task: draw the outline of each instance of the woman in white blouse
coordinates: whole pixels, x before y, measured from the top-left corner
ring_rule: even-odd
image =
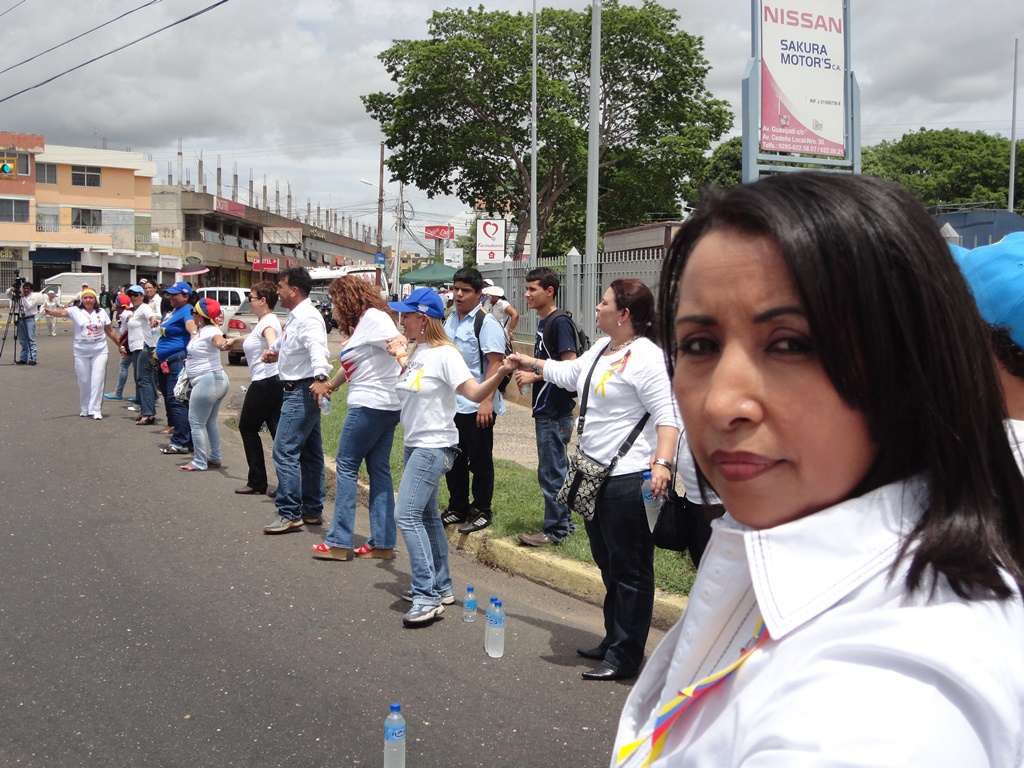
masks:
[[[611,766],[1021,766],[1024,753],[1024,608],[1024,485],[1004,432],[1002,397],[976,304],[933,220],[908,193],[884,181],[860,176],[805,172],[769,177],[710,198],[683,224],[667,255],[660,291],[674,390],[702,480],[720,496],[728,513],[716,522],[684,615],[649,660],[622,712]]]
[[[96,292],[86,286],[81,293],[81,307],[47,308],[43,311],[49,317],[66,317],[72,320],[74,327],[74,337],[73,350],[75,370],[80,393],[80,416],[99,420],[103,418],[101,411],[108,350],[105,339],[109,338],[117,345],[119,337],[113,329],[109,315],[99,306]]]
[[[272,439],[276,436],[283,398],[283,385],[279,376],[277,362],[263,362],[263,355],[277,339],[282,329],[279,318],[274,312],[278,299],[276,282],[262,281],[251,286],[249,299],[251,310],[257,319],[257,324],[247,336],[228,339],[228,348],[234,350],[241,348],[244,352],[251,379],[239,417],[238,426],[248,466],[247,484],[234,490],[236,494],[250,495],[267,493],[269,483],[260,431],[265,423]]]
[[[680,428],[661,349],[652,341],[655,319],[654,300],[650,289],[637,279],[617,279],[606,290],[596,308],[597,329],[609,337],[597,343],[581,357],[571,361],[539,360],[523,355],[511,356],[524,370],[532,370],[557,386],[579,392],[581,405],[588,376],[590,381],[583,428],[579,438],[579,449],[595,461],[608,466],[638,422],[648,413],[648,419],[628,452],[616,464],[599,493],[593,518],[585,521],[592,554],[601,571],[606,590],[604,605],[605,636],[596,647],[578,649],[579,655],[602,662],[581,675],[587,680],[613,680],[636,676],[641,666],[653,611],[654,596],[653,541],[641,496],[642,472],[651,471],[653,493],[663,495],[671,476]]]
[[[184,369],[193,387],[188,407],[188,415],[194,448],[194,459],[178,468],[183,471],[204,471],[211,467],[216,468],[221,467],[221,443],[217,419],[220,405],[227,393],[229,382],[222,366],[221,351],[229,347],[218,325],[222,312],[218,301],[208,298],[200,298],[193,307],[192,314],[197,330],[187,345]]]

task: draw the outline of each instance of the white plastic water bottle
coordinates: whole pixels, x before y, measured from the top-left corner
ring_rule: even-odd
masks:
[[[385,721],[384,728],[384,768],[405,768],[406,721],[401,713],[400,703],[391,703],[390,712]]]
[[[492,637],[490,629],[491,622],[493,618],[495,607],[495,603],[498,599],[494,596],[491,596],[485,612],[485,622],[484,645],[485,651],[490,657],[491,653],[491,647]]]
[[[332,407],[330,399],[326,396],[322,396],[320,403],[320,410],[322,415],[329,415],[332,411]]]
[[[463,601],[463,621],[467,623],[472,623],[476,621],[477,615],[477,602],[474,588],[471,584],[467,589],[465,597]]]
[[[654,496],[651,489],[652,474],[648,471],[644,471],[642,475],[641,493],[650,530],[653,532],[663,503],[663,500]]]
[[[240,385],[241,392],[243,393],[243,394],[247,392],[247,387],[244,385]]]
[[[489,638],[489,642],[487,646],[487,654],[493,658],[502,658],[504,651],[505,629],[505,614],[500,600],[495,600],[493,605],[491,614],[488,618],[486,633]]]

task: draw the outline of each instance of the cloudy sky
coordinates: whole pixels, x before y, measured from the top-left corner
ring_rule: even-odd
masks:
[[[358,180],[377,180],[381,133],[365,112],[358,96],[391,87],[376,55],[395,39],[422,38],[431,10],[479,4],[418,0],[192,0],[0,0],[5,45],[0,58],[1,71],[125,13],[129,15],[56,51],[0,74],[0,100],[216,4],[211,10],[108,57],[0,103],[0,130],[44,134],[48,143],[141,151],[157,162],[158,182],[167,178],[169,164],[176,177],[178,140],[192,182],[201,152],[212,192],[218,157],[227,182],[236,163],[242,187],[253,172],[258,192],[266,175],[271,198],[278,181],[283,199],[289,183],[298,206],[318,205],[375,225],[376,191]],[[853,65],[861,86],[863,143],[867,145],[917,129],[949,127],[1010,135],[1014,37],[1024,38],[1024,3],[1019,0],[852,0]],[[745,0],[660,0],[678,11],[683,29],[703,37],[712,70],[707,84],[713,94],[731,103],[739,126],[740,82],[750,51],[750,3]],[[457,200],[430,200],[415,190],[408,192],[419,225],[447,223],[464,208]],[[533,0],[484,0],[486,9],[530,12]],[[548,0],[537,6],[586,9],[588,0]],[[1017,100],[1024,102],[1024,81]]]

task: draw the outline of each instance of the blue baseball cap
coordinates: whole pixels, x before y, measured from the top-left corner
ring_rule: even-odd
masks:
[[[137,284],[129,287],[126,292],[131,293],[143,294],[144,290],[141,285]]]
[[[960,249],[952,251],[970,287],[981,315],[986,322],[998,328],[1008,328],[1011,339],[1019,346],[1024,348],[1024,231],[1007,235],[997,243],[968,250]]]
[[[166,289],[164,293],[171,294],[182,294],[191,295],[192,290],[188,283],[183,281],[178,281]]]
[[[436,319],[444,319],[444,302],[436,292],[429,288],[424,287],[414,290],[404,302],[389,302],[389,306],[397,312],[410,313],[420,313]]]

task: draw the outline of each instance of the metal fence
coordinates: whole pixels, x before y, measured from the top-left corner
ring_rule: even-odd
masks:
[[[538,321],[536,314],[527,308],[525,298],[525,275],[536,266],[548,266],[558,274],[561,285],[555,304],[569,312],[593,342],[598,338],[595,326],[595,307],[601,296],[613,280],[620,278],[633,278],[641,280],[651,289],[657,299],[658,285],[664,252],[662,247],[600,253],[596,263],[585,264],[582,256],[571,255],[555,259],[546,259],[540,264],[508,261],[492,265],[477,265],[481,274],[503,288],[507,300],[519,311],[520,319],[514,334],[516,340],[533,344]]]

